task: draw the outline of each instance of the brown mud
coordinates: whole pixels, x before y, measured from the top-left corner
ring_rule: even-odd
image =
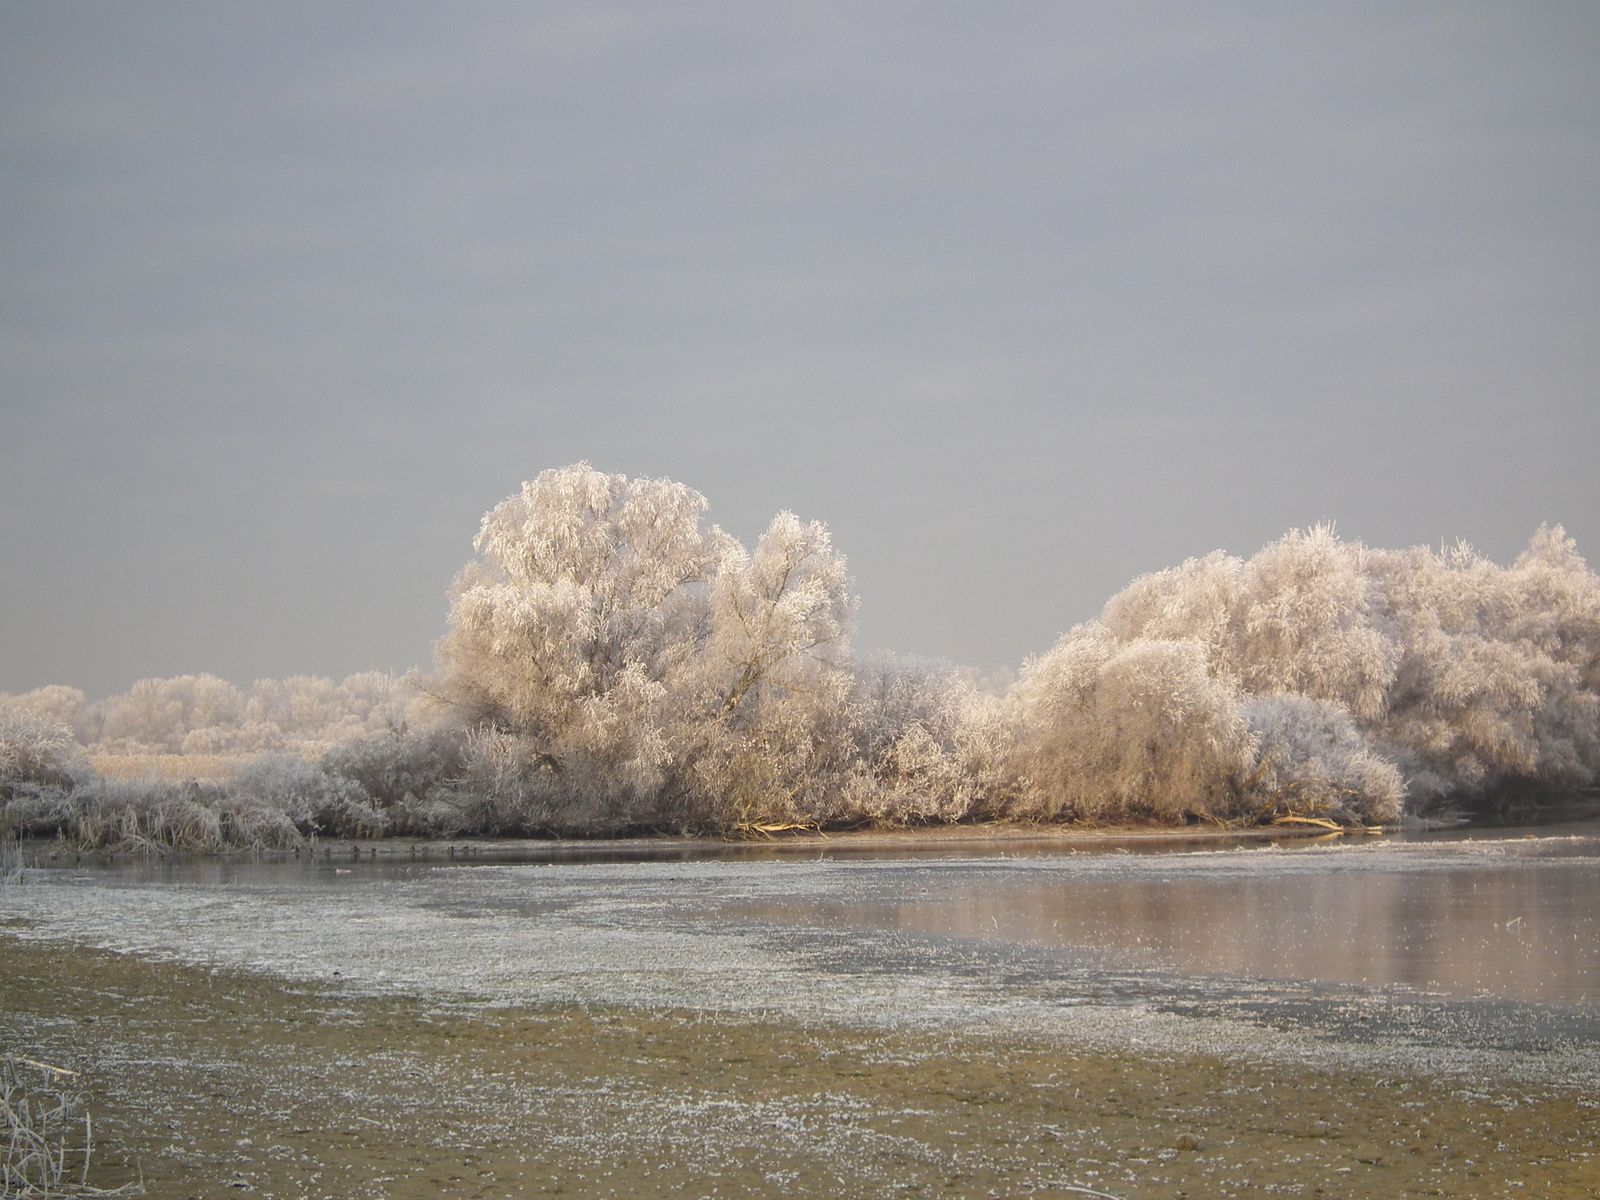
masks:
[[[838,831],[787,830],[774,834],[751,833],[724,837],[655,835],[612,838],[503,838],[499,837],[320,839],[295,851],[263,851],[240,847],[235,856],[269,860],[309,857],[349,860],[369,859],[435,861],[481,859],[487,861],[673,860],[817,857],[944,856],[1014,854],[1057,854],[1065,850],[1169,850],[1188,845],[1211,848],[1229,844],[1310,843],[1360,839],[1392,831],[1387,829],[1352,827],[1335,831],[1295,825],[1230,828],[1206,825],[1136,825],[1090,826],[997,821],[980,823],[906,827],[875,827]],[[149,848],[129,851],[81,850],[56,838],[23,840],[21,847],[26,863],[46,866],[148,857]],[[174,851],[172,857],[186,859],[229,857]]]
[[[689,1012],[626,1009],[444,1007],[418,1000],[377,999],[50,943],[21,942],[0,933],[0,1050],[77,1070],[95,1118],[96,1183],[111,1187],[143,1174],[150,1197],[196,1198],[249,1195],[277,1198],[581,1196],[1073,1197],[1090,1190],[1119,1198],[1600,1196],[1600,1106],[1575,1092],[1510,1084],[1322,1071],[1278,1063],[1086,1052],[1036,1039],[919,1031],[881,1033]]]

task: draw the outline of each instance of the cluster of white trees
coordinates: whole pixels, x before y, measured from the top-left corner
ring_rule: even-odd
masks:
[[[371,671],[338,680],[309,676],[257,681],[246,691],[210,674],[143,679],[124,694],[89,704],[77,688],[53,685],[18,695],[0,694],[0,714],[31,717],[66,730],[92,755],[162,754],[241,755],[279,751],[313,757],[349,740],[401,726],[419,709],[416,696],[392,676]]]
[[[1511,568],[1497,566],[1464,544],[1445,550],[1382,551],[1339,539],[1327,526],[1290,533],[1246,561],[1218,553],[1139,579],[1107,604],[1100,621],[1077,628],[1025,670],[1018,698],[1031,749],[1033,780],[1050,811],[1094,813],[1094,797],[1112,794],[1142,806],[1170,805],[1226,787],[1292,807],[1315,795],[1317,804],[1387,820],[1407,798],[1419,810],[1438,800],[1591,786],[1600,767],[1600,583],[1560,528],[1541,528]],[[1136,745],[1148,747],[1149,764],[1140,766]],[[1112,748],[1103,755],[1093,748],[1108,737]]]
[[[494,732],[503,774],[546,796],[550,811],[606,823],[762,824],[950,820],[985,814],[1042,819],[1261,820],[1293,815],[1379,823],[1441,800],[1591,785],[1600,766],[1600,583],[1559,529],[1541,529],[1512,568],[1497,567],[1469,548],[1384,552],[1341,541],[1329,526],[1289,534],[1246,561],[1219,553],[1140,579],[1025,668],[1015,688],[992,695],[946,663],[849,655],[845,640],[854,600],[824,528],[781,514],[752,554],[702,520],[705,498],[679,484],[606,475],[582,465],[547,472],[487,516],[477,544],[482,557],[457,582],[436,694]]]
[[[1134,581],[1094,621],[1071,630],[1006,688],[986,687],[944,661],[851,653],[847,639],[857,600],[825,526],[781,512],[751,550],[705,520],[706,498],[678,482],[606,474],[581,464],[543,473],[484,517],[473,562],[456,579],[435,673],[401,683],[382,675],[258,682],[246,693],[210,675],[143,681],[125,695],[92,706],[67,687],[0,699],[0,716],[71,731],[94,752],[230,753],[291,751],[240,774],[237,788],[301,828],[429,833],[608,832],[628,828],[773,829],[798,825],[951,821],[987,816],[1045,820],[1262,821],[1290,816],[1377,823],[1442,802],[1591,786],[1600,767],[1600,584],[1560,529],[1542,529],[1509,569],[1466,548],[1386,552],[1340,540],[1329,526],[1291,533],[1247,560],[1216,553]]]

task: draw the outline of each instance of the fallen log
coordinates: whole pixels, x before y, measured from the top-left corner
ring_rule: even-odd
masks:
[[[1336,832],[1345,832],[1347,828],[1329,819],[1298,816],[1284,816],[1275,819],[1270,823],[1274,826],[1295,825],[1310,826]]]

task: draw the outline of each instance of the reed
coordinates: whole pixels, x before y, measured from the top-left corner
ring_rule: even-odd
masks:
[[[233,781],[242,765],[252,759],[254,755],[164,754],[134,754],[118,755],[96,754],[88,757],[96,774],[103,779],[126,780],[155,780],[173,782],[225,783]]]
[[[302,844],[303,836],[288,813],[281,806],[230,793],[218,785],[166,784],[154,781],[103,783],[74,793],[66,802],[70,812],[61,832],[67,841],[80,849],[143,853],[220,853],[232,850],[290,850]]]
[[[109,1190],[88,1184],[93,1150],[93,1124],[82,1094],[72,1090],[77,1073],[24,1057],[4,1056],[0,1058],[0,1198],[7,1200],[51,1200],[58,1197],[113,1197],[145,1194],[142,1180]],[[82,1140],[76,1136],[81,1124]]]
[[[7,886],[21,883],[24,877],[22,856],[19,837],[6,821],[0,818],[0,886]]]

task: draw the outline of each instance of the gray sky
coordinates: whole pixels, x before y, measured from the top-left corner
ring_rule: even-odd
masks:
[[[1541,521],[1559,522],[1600,560],[1600,3],[801,3],[125,4],[6,0],[0,7],[0,691],[63,681],[101,696],[145,676],[209,670],[233,679],[425,665],[481,513],[541,469],[585,458],[606,470],[681,478],[710,497],[713,518],[749,542],[782,507],[830,524],[863,596],[857,644],[948,656],[988,670],[1042,650],[1136,575],[1218,547],[1246,555],[1290,527],[1333,518],[1346,535],[1389,546],[1463,537],[1506,561]]]

